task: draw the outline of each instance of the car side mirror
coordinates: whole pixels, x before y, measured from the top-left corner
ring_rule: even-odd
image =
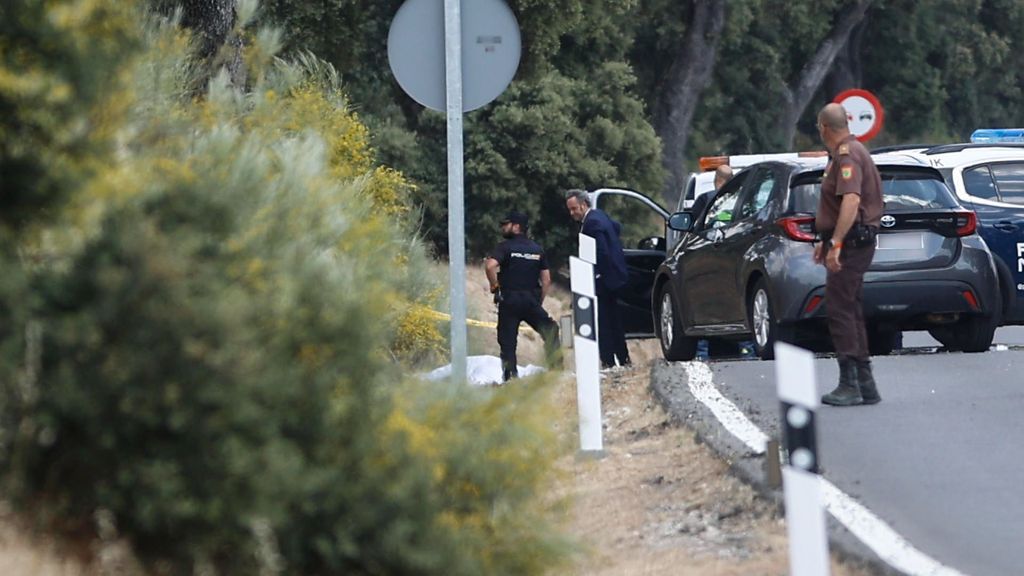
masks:
[[[644,250],[665,251],[665,239],[658,236],[654,236],[642,239],[638,242],[637,249]]]
[[[693,224],[693,213],[689,210],[673,213],[667,222],[670,229],[680,231],[691,231]]]

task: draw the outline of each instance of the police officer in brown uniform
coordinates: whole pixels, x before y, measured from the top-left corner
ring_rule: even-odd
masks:
[[[815,225],[823,241],[815,247],[814,260],[827,266],[825,289],[828,327],[838,359],[840,374],[838,387],[821,398],[823,403],[838,406],[847,406],[877,403],[881,400],[872,374],[862,300],[864,275],[871,263],[875,250],[875,240],[883,209],[880,175],[868,151],[849,131],[846,111],[840,104],[831,103],[822,108],[818,115],[818,127],[821,138],[831,155],[824,174]]]

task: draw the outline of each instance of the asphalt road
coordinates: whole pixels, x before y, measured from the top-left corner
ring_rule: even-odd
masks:
[[[906,333],[903,344],[911,349],[897,355],[874,358],[875,373],[884,402],[875,406],[847,408],[822,407],[818,412],[818,444],[823,476],[881,518],[917,549],[951,569],[971,576],[1002,576],[1024,572],[1024,327],[999,329],[994,350],[979,354],[935,352],[938,344],[925,333]],[[775,390],[774,362],[744,361],[722,361],[710,363],[714,386],[771,438],[778,438],[779,403]],[[822,357],[814,361],[818,389],[822,394],[833,387],[839,373],[834,358]],[[674,394],[686,394],[685,387],[676,387]]]
[[[994,341],[994,344],[998,344],[1012,346],[1024,346],[1024,327],[1020,326],[1014,326],[1010,327],[1004,327],[997,329]],[[936,341],[925,331],[916,331],[912,332],[904,332],[904,347],[937,347],[941,345]]]

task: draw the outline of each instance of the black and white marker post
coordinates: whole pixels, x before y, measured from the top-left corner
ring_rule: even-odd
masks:
[[[599,355],[597,339],[598,313],[594,277],[594,267],[596,263],[596,244],[594,238],[579,233],[579,257],[570,257],[571,290],[573,294],[574,348],[581,455],[603,457],[603,445],[601,415],[601,401],[599,381]]]
[[[819,472],[815,425],[815,411],[820,404],[816,388],[812,352],[784,343],[775,343],[777,389],[781,404],[782,427],[787,457],[782,471],[786,522],[789,540],[790,576],[826,576],[830,573],[825,515]]]

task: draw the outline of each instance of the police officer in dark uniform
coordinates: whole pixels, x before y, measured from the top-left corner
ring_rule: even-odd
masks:
[[[544,252],[538,244],[527,237],[528,219],[522,212],[512,211],[500,223],[504,239],[486,258],[485,271],[498,307],[497,337],[500,348],[504,382],[517,376],[517,341],[519,325],[524,321],[543,337],[548,363],[554,362],[559,349],[559,330],[557,324],[541,306],[551,286],[551,277]]]
[[[818,115],[818,127],[821,138],[831,155],[823,177],[815,225],[823,241],[815,247],[814,259],[827,267],[825,294],[827,305],[827,320],[840,368],[839,385],[821,398],[823,403],[838,406],[873,404],[881,402],[871,368],[862,300],[864,275],[871,263],[875,250],[875,239],[883,210],[880,176],[868,150],[849,132],[846,110],[839,104],[831,103],[822,108]]]

